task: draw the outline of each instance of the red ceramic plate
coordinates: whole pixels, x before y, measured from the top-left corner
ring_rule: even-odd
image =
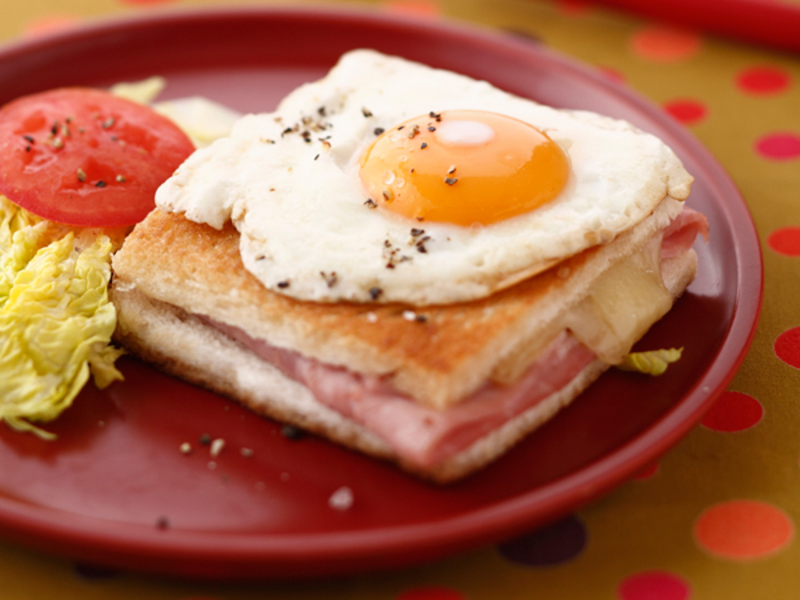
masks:
[[[257,417],[222,398],[171,379],[133,360],[120,361],[127,380],[102,393],[90,387],[52,428],[60,438],[50,443],[0,427],[0,533],[11,539],[80,560],[133,569],[197,577],[236,578],[302,576],[354,572],[428,560],[516,535],[563,516],[619,484],[660,456],[694,426],[739,366],[753,335],[761,300],[762,276],[759,242],[743,201],[721,168],[689,134],[650,104],[598,74],[523,39],[440,23],[371,13],[249,9],[163,15],[97,25],[0,51],[0,101],[59,85],[105,85],[160,74],[168,78],[167,98],[201,94],[244,111],[268,111],[293,86],[320,76],[349,48],[369,47],[488,80],[511,92],[561,107],[590,109],[629,120],[667,140],[697,179],[690,203],[710,217],[712,243],[698,246],[700,275],[672,312],[647,335],[642,347],[685,346],[684,358],[659,380],[610,372],[565,411],[486,470],[457,485],[439,488],[419,481],[391,467],[311,437],[292,441],[281,435],[279,425]],[[327,500],[341,485],[350,487],[356,500],[349,511],[332,510]],[[225,447],[215,459],[197,440],[204,434],[225,440]],[[195,447],[190,456],[178,452],[183,441]]]

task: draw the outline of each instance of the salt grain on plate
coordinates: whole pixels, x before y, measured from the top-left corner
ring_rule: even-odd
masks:
[[[342,486],[333,493],[329,499],[328,503],[331,508],[342,511],[348,510],[352,505],[354,500],[352,490],[346,486]]]

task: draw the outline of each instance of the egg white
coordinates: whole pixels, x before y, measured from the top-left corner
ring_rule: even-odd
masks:
[[[274,113],[245,116],[235,125],[231,135],[195,152],[158,191],[157,206],[219,229],[230,219],[241,234],[241,253],[244,265],[268,288],[306,301],[400,302],[421,305],[450,303],[481,298],[599,243],[608,242],[646,217],[666,198],[686,199],[692,179],[673,152],[663,142],[623,121],[581,111],[560,111],[501,91],[485,82],[364,49],[347,53],[324,79],[300,87],[285,98]],[[567,154],[571,169],[569,183],[556,200],[532,212],[487,226],[465,227],[406,219],[382,208],[370,208],[358,175],[358,159],[376,138],[376,129],[387,130],[418,115],[457,109],[493,111],[524,121],[546,132]],[[425,230],[424,253],[417,250],[411,228]],[[674,201],[668,211],[678,213],[681,202]]]

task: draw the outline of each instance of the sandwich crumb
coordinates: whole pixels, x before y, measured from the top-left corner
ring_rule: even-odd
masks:
[[[417,314],[413,311],[409,310],[405,310],[402,314],[403,318],[408,321],[415,321],[417,318]]]
[[[373,312],[369,312],[368,314],[367,312],[366,318],[369,323],[376,323],[378,319],[377,315]]]
[[[185,442],[180,445],[180,452],[185,455],[188,455],[192,453],[192,447],[190,443],[189,442]]]
[[[341,511],[346,511],[352,507],[354,499],[352,490],[346,486],[342,486],[335,491],[329,498],[328,503],[331,508]]]
[[[240,452],[242,456],[248,458],[254,456],[254,452],[252,449],[244,447],[240,449]]]
[[[215,470],[217,466],[217,463],[214,461],[209,461],[207,467],[208,465],[209,470]]]
[[[210,452],[211,457],[216,458],[220,454],[223,449],[225,445],[225,440],[221,438],[217,438],[211,443]]]

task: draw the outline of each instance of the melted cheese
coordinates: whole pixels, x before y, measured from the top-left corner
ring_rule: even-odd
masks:
[[[660,265],[661,236],[656,236],[641,253],[634,254],[622,260],[595,282],[586,298],[565,317],[564,327],[571,330],[576,337],[606,363],[613,364],[619,363],[639,338],[658,320],[670,310],[673,300],[662,279]]]
[[[658,320],[670,310],[673,300],[662,279],[661,270],[661,235],[650,242],[642,252],[628,256],[609,269],[593,283],[586,297],[561,318],[554,321],[542,331],[537,331],[535,339],[526,340],[505,360],[501,360],[492,371],[491,380],[502,385],[511,385],[517,381],[527,368],[550,343],[565,329],[571,330],[577,339],[602,360],[610,364],[618,364],[629,352],[634,343]]]

